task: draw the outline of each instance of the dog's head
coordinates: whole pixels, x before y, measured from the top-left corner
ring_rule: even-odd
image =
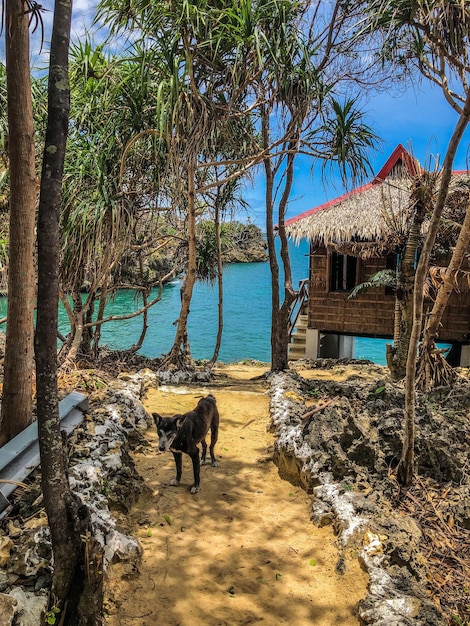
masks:
[[[159,443],[158,447],[160,451],[169,451],[173,442],[184,419],[184,415],[176,415],[172,417],[163,417],[156,413],[152,413],[155,423],[159,439]]]

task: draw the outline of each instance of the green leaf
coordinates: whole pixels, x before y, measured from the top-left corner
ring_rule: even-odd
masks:
[[[316,566],[316,563],[317,565],[316,559],[311,558],[309,562],[310,566]]]
[[[172,524],[172,520],[170,515],[168,514],[163,514],[162,517],[170,526]]]

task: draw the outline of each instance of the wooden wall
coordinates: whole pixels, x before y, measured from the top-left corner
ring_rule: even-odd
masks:
[[[329,273],[327,251],[323,248],[311,249],[310,263],[309,328],[313,328],[326,332],[375,337],[393,337],[395,296],[386,292],[385,288],[375,288],[364,292],[352,299],[348,299],[349,292],[329,292]],[[453,294],[444,316],[439,341],[444,342],[470,342],[470,292],[468,290]],[[358,261],[357,284],[367,281],[376,272],[385,268],[385,257]],[[432,303],[427,303],[424,310],[430,310]]]

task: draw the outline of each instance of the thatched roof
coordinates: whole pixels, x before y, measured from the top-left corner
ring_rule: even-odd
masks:
[[[349,242],[385,240],[390,232],[391,222],[401,223],[401,217],[404,213],[409,200],[410,179],[395,180],[378,184],[371,183],[342,196],[331,202],[320,206],[299,217],[289,221],[286,226],[289,237],[298,240],[305,238],[314,243],[321,245],[329,243],[338,244]]]
[[[410,194],[412,182],[412,176],[421,171],[420,166],[400,144],[394,151],[380,171],[371,182],[353,190],[331,201],[314,208],[286,222],[287,236],[297,241],[305,238],[315,245],[331,245],[340,251],[366,256],[381,254],[383,250],[394,247],[406,233],[406,225],[410,212]]]

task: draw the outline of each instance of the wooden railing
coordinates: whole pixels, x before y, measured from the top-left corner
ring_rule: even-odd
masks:
[[[304,279],[299,282],[299,288],[295,299],[291,305],[289,314],[288,331],[289,337],[290,337],[297,323],[299,316],[303,313],[305,306],[308,302],[309,290],[309,283],[308,279]]]

